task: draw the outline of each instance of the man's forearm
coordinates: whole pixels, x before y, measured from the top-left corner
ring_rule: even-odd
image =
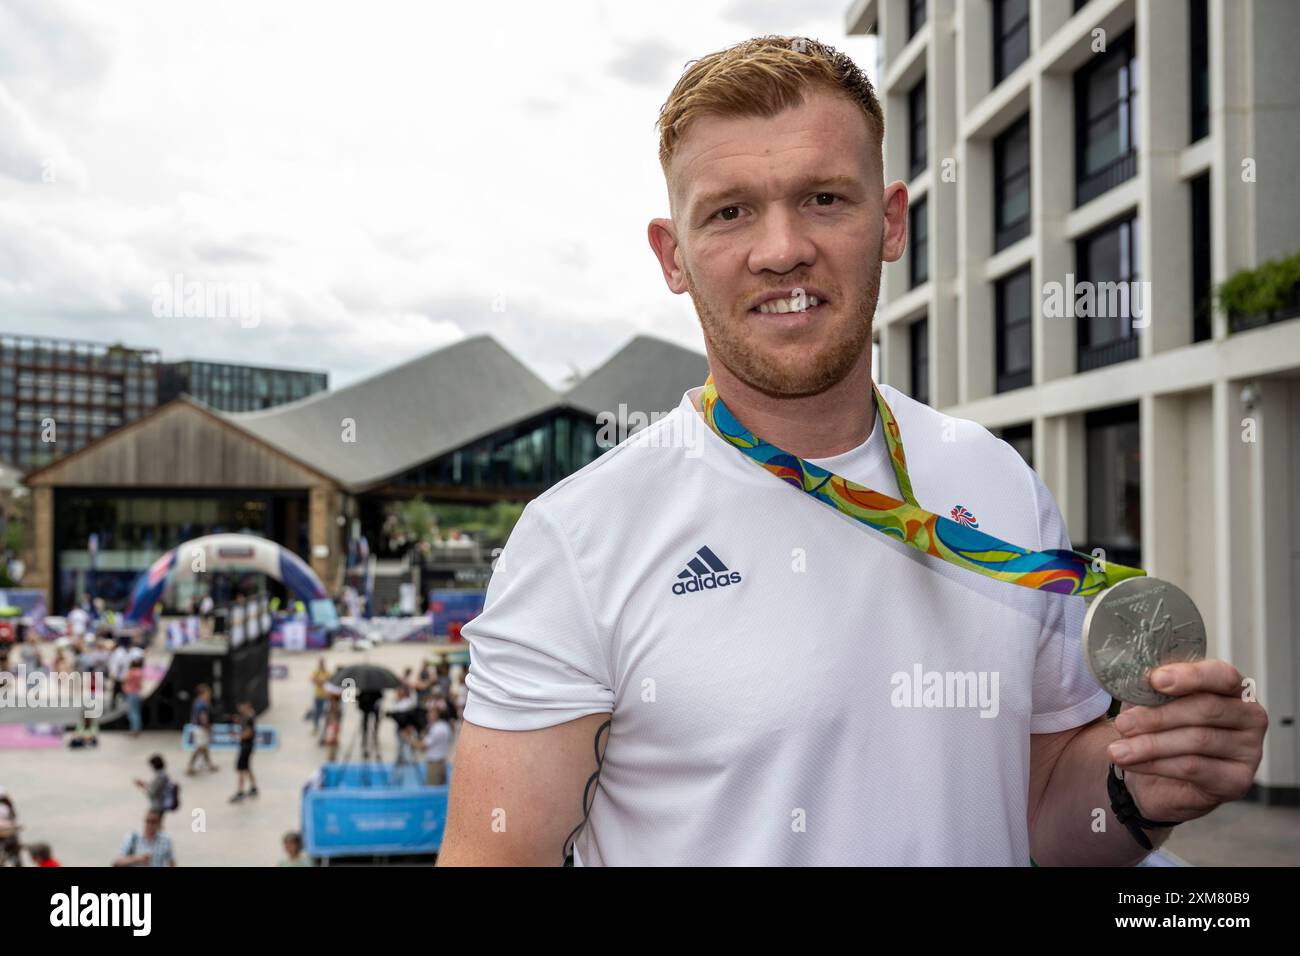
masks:
[[[1109,763],[1108,745],[1121,737],[1108,718],[1078,732],[1058,759],[1031,825],[1031,854],[1038,865],[1123,866],[1139,863],[1147,854],[1126,827],[1117,820],[1111,808],[1107,785]],[[1145,830],[1153,845],[1158,847],[1169,836],[1170,828]]]

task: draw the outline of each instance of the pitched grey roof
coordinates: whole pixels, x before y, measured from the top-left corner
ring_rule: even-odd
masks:
[[[561,396],[488,335],[476,335],[343,388],[313,395],[296,402],[256,412],[224,413],[226,419],[356,490],[370,486],[504,427],[534,416],[560,404]],[[344,441],[344,419],[355,421],[355,442]]]
[[[626,404],[628,412],[667,412],[677,407],[687,389],[704,383],[709,373],[707,358],[703,354],[654,337],[639,335],[564,395],[565,402],[575,408],[595,414],[605,411],[617,412],[620,404]]]

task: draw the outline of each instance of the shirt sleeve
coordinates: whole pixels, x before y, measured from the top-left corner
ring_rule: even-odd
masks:
[[[1082,647],[1082,630],[1087,604],[1082,597],[1044,592],[1044,616],[1036,656],[1030,733],[1053,733],[1071,729],[1090,722],[1107,711],[1112,698],[1098,683],[1087,666]],[[1037,505],[1041,549],[1072,549],[1063,519],[1051,494],[1034,470],[1028,469]]]
[[[498,560],[488,587],[483,612],[467,624],[462,632],[471,647],[471,664],[465,681],[468,697],[463,717],[472,724],[500,730],[531,730],[552,726],[592,714],[612,713],[614,700],[606,646],[602,640],[568,539],[544,510],[544,501],[536,500],[525,508]]]

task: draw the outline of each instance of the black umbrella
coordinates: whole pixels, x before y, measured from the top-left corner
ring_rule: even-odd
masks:
[[[341,667],[332,675],[329,682],[338,687],[344,686],[344,681],[351,681],[357,692],[380,691],[401,686],[402,682],[398,676],[388,668],[377,665],[363,663]]]

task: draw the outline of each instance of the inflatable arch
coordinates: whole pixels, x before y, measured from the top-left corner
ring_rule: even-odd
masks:
[[[309,609],[313,623],[328,623],[334,616],[333,603],[319,578],[299,556],[273,541],[250,535],[229,533],[203,536],[186,542],[162,555],[148,570],[142,573],[133,585],[125,616],[126,624],[151,621],[155,604],[171,582],[205,572],[238,570],[260,572],[278,580]]]

